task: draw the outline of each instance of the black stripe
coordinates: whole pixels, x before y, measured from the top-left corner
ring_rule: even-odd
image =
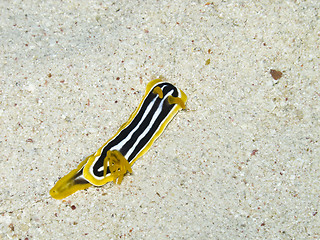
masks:
[[[174,106],[169,104],[167,99],[160,99],[157,94],[155,94],[152,92],[155,87],[159,86],[162,90],[164,96],[169,92],[173,90],[172,96],[178,97],[179,93],[176,87],[169,83],[160,83],[156,85],[151,89],[149,93],[145,99],[139,111],[136,115],[130,124],[124,129],[111,141],[106,145],[102,151],[101,155],[94,165],[93,168],[93,174],[99,177],[103,177],[103,171],[97,171],[102,165],[103,167],[103,162],[109,150],[120,143],[134,129],[141,120],[144,113],[151,102],[156,96],[157,98],[152,107],[152,108],[146,117],[143,122],[137,130],[131,137],[127,143],[120,149],[117,149],[125,156],[128,151],[129,151],[140,135],[149,124],[155,112],[158,108],[160,103],[164,101],[160,114],[152,126],[150,130],[141,140],[127,160],[130,162],[141,150],[150,140],[155,133],[159,126],[170,112]],[[107,174],[111,172],[107,169]]]
[[[155,112],[159,107],[160,104],[162,100],[158,97],[157,98],[148,114],[147,115],[139,127],[133,134],[129,141],[126,143],[124,145],[121,149],[120,152],[125,156],[135,143],[140,135],[148,126]],[[136,155],[131,154],[128,158],[127,160],[130,162],[135,156]],[[141,122],[141,118],[140,117],[139,122]],[[133,126],[136,127],[136,125]]]
[[[163,104],[162,109],[159,115],[152,126],[148,132],[140,141],[135,148],[135,149],[129,157],[128,161],[130,162],[143,148],[150,140],[154,135],[158,129],[160,125],[167,116],[173,107],[174,106],[169,104],[167,99],[165,99]]]

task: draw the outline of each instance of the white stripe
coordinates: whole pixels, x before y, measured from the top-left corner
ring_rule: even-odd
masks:
[[[131,154],[132,154],[136,147],[140,142],[143,137],[149,132],[159,115],[160,115],[162,107],[166,98],[174,92],[174,90],[172,90],[169,92],[163,97],[161,102],[148,125],[145,129],[139,136],[136,141],[124,157],[128,159]],[[119,143],[110,149],[111,150],[119,150],[130,140],[132,136],[139,128],[144,120],[147,116],[151,110],[157,97],[155,97],[149,104],[142,117],[140,121],[134,129],[129,133],[125,139],[124,139]],[[99,159],[101,155],[95,157],[95,159],[89,169],[90,173],[97,179],[100,180],[106,177],[106,176],[102,177],[99,177],[94,175],[93,171],[93,167],[98,159]],[[101,166],[98,170],[99,171],[103,171],[105,166]],[[156,130],[154,134],[157,133],[158,130],[162,123],[166,118],[164,118],[157,130]],[[145,145],[144,145],[137,154],[137,155],[144,149]],[[119,134],[109,141],[109,142],[116,138],[122,131]],[[180,98],[180,92],[178,89],[178,95]],[[162,92],[165,85],[161,88]],[[103,152],[104,148],[100,150]],[[134,120],[134,118],[131,122],[131,124]],[[152,136],[150,139],[154,138]],[[149,143],[147,141],[146,145]],[[109,175],[111,174],[107,174],[107,177]]]
[[[170,96],[173,91],[168,92],[166,96],[164,96],[159,106],[153,116],[148,126],[139,136],[136,141],[130,149],[125,156],[126,159],[130,158],[129,157],[135,149],[136,147],[140,142],[143,137],[149,132],[153,125],[156,120],[160,114],[161,112],[164,101],[167,97],[169,94]],[[144,145],[140,150],[139,153],[143,148],[144,150]],[[147,141],[146,146],[148,143]]]
[[[119,143],[110,149],[111,150],[119,150],[130,140],[132,136],[139,128],[151,110],[154,103],[156,99],[155,97],[150,103],[146,109],[141,119],[141,120],[133,130],[129,133],[125,139],[124,139]],[[127,160],[126,156],[125,157]],[[132,121],[134,121],[133,119]]]

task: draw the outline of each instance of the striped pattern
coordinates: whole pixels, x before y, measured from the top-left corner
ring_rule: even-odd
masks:
[[[187,98],[185,94],[170,83],[162,82],[159,78],[150,82],[147,86],[145,94],[137,109],[131,115],[128,121],[122,125],[115,135],[93,154],[85,159],[77,168],[61,179],[57,183],[50,191],[51,196],[58,199],[64,198],[78,190],[87,188],[92,185],[100,186],[110,181],[115,181],[115,176],[119,177],[121,183],[123,176],[127,170],[131,172],[131,167],[137,159],[143,155],[150,148],[154,141],[158,138],[172,118],[181,108],[185,108]],[[117,172],[118,166],[122,167],[126,165],[120,172]],[[115,163],[121,165],[108,165]]]
[[[165,127],[179,110],[183,107],[178,104],[170,104],[168,100],[170,96],[178,99],[182,99],[183,104],[186,102],[187,98],[184,93],[173,85],[157,79],[150,82],[147,87],[146,92],[139,106],[130,117],[128,121],[122,126],[116,134],[97,151],[97,153],[88,160],[88,164],[84,168],[84,176],[92,185],[100,186],[111,180],[109,167],[106,172],[106,176],[104,176],[104,160],[109,150],[117,150],[124,156],[131,165],[148,150],[156,139],[161,134]]]
[[[159,127],[172,109],[173,109],[174,105],[169,105],[167,98],[170,95],[177,97],[179,96],[177,89],[172,85],[168,83],[161,83],[158,85],[163,92],[164,98],[160,99],[160,97],[152,92],[154,88],[150,91],[136,115],[129,125],[122,130],[110,141],[103,147],[101,156],[97,156],[90,169],[93,175],[98,179],[103,178],[103,161],[106,156],[108,150],[116,150],[120,151],[130,164],[134,158],[143,150],[159,129]],[[110,174],[110,171],[106,172]]]

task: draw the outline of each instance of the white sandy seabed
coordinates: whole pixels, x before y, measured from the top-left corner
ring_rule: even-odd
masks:
[[[320,239],[320,162],[320,121],[319,52],[320,40],[320,1],[136,1],[0,1],[0,81],[0,129],[0,239]],[[63,200],[51,199],[49,191],[56,181],[76,167],[80,161],[97,150],[125,122],[142,98],[146,84],[156,76],[162,76],[188,94],[187,110],[179,112],[150,150],[133,165],[133,174],[127,174],[121,185],[108,184],[99,188],[93,187],[76,193]]]

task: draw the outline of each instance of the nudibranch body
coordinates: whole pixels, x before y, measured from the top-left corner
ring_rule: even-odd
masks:
[[[132,172],[131,167],[137,159],[147,152],[153,143],[160,135],[170,121],[180,109],[185,109],[185,104],[187,100],[186,94],[171,84],[158,79],[148,82],[144,96],[138,107],[130,116],[127,122],[122,125],[115,135],[93,154],[89,156],[67,175],[60,179],[50,191],[50,195],[56,199],[61,199],[70,195],[79,190],[85,189],[91,186],[101,186],[111,181],[120,184],[127,171]]]

